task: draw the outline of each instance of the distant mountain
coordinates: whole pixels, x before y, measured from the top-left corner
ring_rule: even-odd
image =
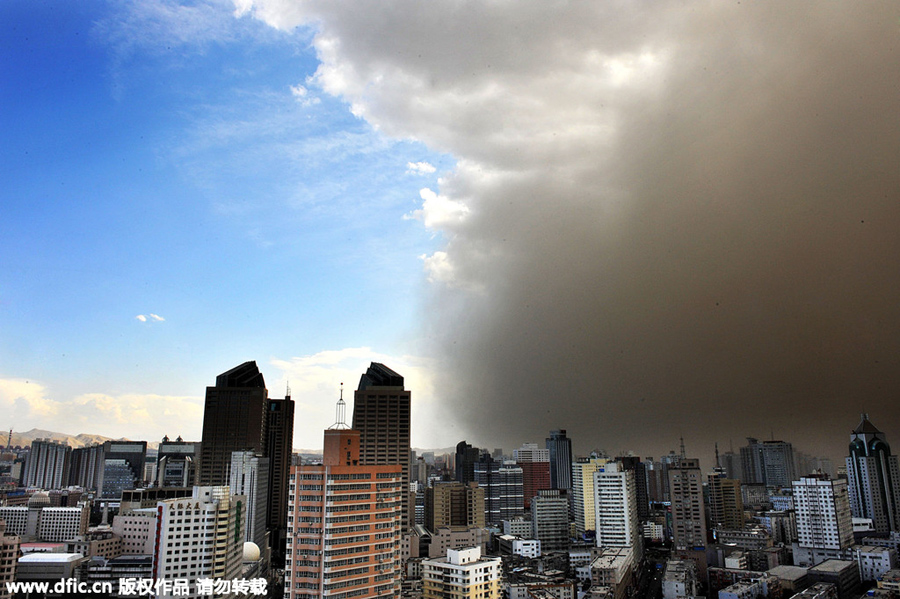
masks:
[[[98,435],[82,433],[75,436],[42,429],[35,428],[24,432],[12,432],[11,446],[29,446],[35,439],[49,439],[65,443],[74,448],[78,448],[88,446],[92,444],[101,444],[109,440],[130,440],[124,438],[114,439],[107,437]],[[0,433],[0,446],[6,447],[9,436],[9,429],[0,429],[0,431],[5,430],[5,433]],[[148,442],[148,449],[156,449],[158,446],[158,442]]]

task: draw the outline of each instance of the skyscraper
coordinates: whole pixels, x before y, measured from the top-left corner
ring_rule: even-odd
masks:
[[[218,376],[215,385],[206,389],[201,448],[196,484],[203,486],[224,486],[228,484],[228,470],[230,466],[232,451],[254,451],[262,453],[266,452],[267,404],[268,394],[263,376],[254,361],[248,361]]]
[[[549,450],[541,448],[532,443],[526,443],[520,448],[513,451],[514,461],[523,471],[523,489],[525,510],[530,509],[531,501],[538,491],[551,488]]]
[[[485,527],[485,489],[481,488],[474,481],[467,484],[455,482],[437,482],[431,487],[426,488],[424,493],[425,505],[425,525],[432,533],[442,527],[446,527],[466,529],[474,527]]]
[[[586,458],[580,458],[571,465],[572,504],[576,531],[579,534],[595,530],[595,504],[594,481],[593,473],[599,470],[610,460],[606,457],[593,456]]]
[[[485,523],[498,525],[504,520],[510,520],[524,515],[523,473],[521,468],[511,461],[502,461],[494,460],[486,451],[475,465],[475,482],[484,490],[485,512]]]
[[[571,440],[567,438],[565,429],[550,430],[550,437],[545,439],[546,447],[549,451],[551,488],[559,489],[572,490],[572,473],[571,469],[573,460]]]
[[[274,562],[280,566],[284,558],[282,550],[284,545],[287,517],[288,479],[290,470],[292,451],[294,415],[294,405],[289,388],[284,399],[268,399],[266,415],[267,422],[265,455],[268,459],[268,489],[267,524],[271,537]]]
[[[881,533],[900,530],[900,467],[897,456],[893,455],[884,434],[869,421],[867,414],[863,414],[859,425],[853,430],[849,447],[849,455],[846,459],[850,504],[853,517],[872,519],[875,531]]]
[[[619,463],[610,462],[594,473],[594,490],[596,545],[600,547],[633,547],[640,556],[642,540],[637,509],[634,472],[626,470]]]
[[[767,486],[789,487],[795,477],[794,457],[791,443],[778,440],[773,440],[760,442],[754,438],[747,438],[748,445],[740,449],[741,458],[742,482],[749,484],[763,484]]]
[[[456,447],[455,474],[456,481],[465,484],[474,481],[474,466],[480,457],[480,450],[465,441],[460,441]]]
[[[841,551],[853,544],[853,533],[847,482],[843,480],[830,480],[824,475],[811,475],[793,482],[793,496],[796,515],[798,540],[793,552],[795,565],[806,567],[814,566],[828,559],[840,559]]]
[[[705,547],[707,534],[705,508],[702,476],[698,459],[681,458],[677,463],[669,465],[668,471],[672,518],[673,536],[673,542],[675,550],[688,551]]]
[[[360,433],[359,461],[364,465],[399,465],[402,469],[401,501],[403,509],[402,524],[405,531],[409,525],[409,481],[411,393],[404,389],[404,378],[383,364],[372,362],[366,372],[361,377],[358,388],[355,393],[352,428]]]
[[[71,447],[66,444],[51,439],[37,439],[32,442],[31,449],[27,459],[24,480],[25,486],[49,490],[62,488],[68,480],[68,476]]]
[[[726,472],[724,468],[716,468],[713,472],[708,474],[708,484],[710,527],[732,530],[741,530],[744,526],[744,515],[740,481],[736,479],[730,479],[726,477]]]
[[[292,599],[338,596],[366,598],[399,596],[401,573],[400,546],[401,495],[401,465],[360,465],[360,432],[349,429],[339,418],[339,424],[325,431],[323,464],[292,466],[290,477],[290,525],[288,529],[288,548],[291,558],[285,564],[285,597]]]

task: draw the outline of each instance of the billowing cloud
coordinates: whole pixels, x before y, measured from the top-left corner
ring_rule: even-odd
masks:
[[[294,447],[321,450],[323,430],[336,422],[336,405],[340,395],[340,384],[343,382],[347,424],[352,421],[353,395],[361,376],[372,361],[383,363],[404,377],[405,388],[412,390],[412,419],[414,423],[413,444],[419,446],[437,440],[441,443],[450,444],[454,437],[441,430],[441,425],[428,418],[434,411],[434,388],[432,383],[433,363],[425,358],[413,356],[392,356],[377,352],[367,347],[323,351],[312,355],[282,359],[271,359],[270,364],[281,372],[278,376],[267,376],[267,385],[271,397],[281,397],[280,390],[290,386],[292,398],[296,403],[296,412],[299,416],[295,420]]]
[[[312,82],[349,103],[351,110],[389,136],[418,139],[459,161],[433,196],[467,211],[429,221],[425,206],[416,216],[442,230],[446,245],[424,261],[435,289],[423,328],[434,337],[435,390],[471,442],[508,446],[541,438],[549,428],[567,428],[579,447],[665,452],[683,435],[691,453],[709,456],[713,442],[775,434],[811,451],[828,451],[837,458],[862,409],[896,438],[900,381],[900,236],[900,173],[895,160],[900,153],[896,6],[882,1],[861,7],[846,3],[583,3],[567,4],[450,3],[241,0],[237,10],[285,30],[304,23],[319,27],[314,42],[321,64]]]
[[[437,194],[429,188],[420,190],[420,197],[424,200],[422,208],[414,211],[405,217],[422,221],[428,229],[442,229],[451,224],[462,221],[470,210],[462,203]]]
[[[71,434],[90,433],[117,438],[123,436],[131,438],[154,440],[168,434],[173,437],[180,434],[186,438],[199,438],[203,412],[203,398],[130,393],[115,395],[91,393],[71,397],[63,395],[52,396],[46,386],[28,379],[0,379],[0,411],[7,415],[6,422],[20,431],[35,428]],[[186,429],[185,423],[191,423]]]

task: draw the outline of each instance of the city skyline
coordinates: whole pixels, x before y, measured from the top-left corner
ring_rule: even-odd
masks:
[[[687,439],[689,455],[711,470],[713,445],[741,447],[746,437],[783,439],[804,452],[840,460],[858,415],[866,411],[889,438],[900,438],[900,310],[898,272],[900,113],[893,84],[900,76],[892,51],[899,35],[893,5],[766,5],[532,6],[379,3],[373,6],[276,0],[38,3],[15,0],[0,7],[0,32],[8,43],[0,68],[1,205],[0,242],[0,405],[12,426],[155,440],[167,435],[199,440],[205,387],[212,376],[246,360],[258,361],[275,396],[290,385],[296,406],[295,446],[310,448],[329,421],[340,381],[350,385],[372,360],[400,372],[412,393],[412,446],[449,448],[460,442],[511,449],[565,428],[579,455],[596,448],[660,456]]]

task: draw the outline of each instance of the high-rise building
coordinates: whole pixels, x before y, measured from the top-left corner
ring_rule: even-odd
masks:
[[[882,533],[900,530],[900,468],[897,456],[893,455],[884,434],[869,421],[867,414],[863,414],[859,425],[853,430],[849,447],[849,455],[846,460],[851,512],[854,517],[872,519],[875,532]]]
[[[402,468],[400,464],[382,465],[360,465],[360,431],[334,427],[346,426],[340,416],[336,425],[325,431],[323,464],[292,466],[290,477],[287,556],[285,567],[285,596],[289,599],[320,597],[399,597],[401,574],[400,544]]]
[[[744,514],[740,480],[727,478],[725,468],[716,468],[713,472],[708,474],[708,486],[710,525],[714,528],[718,528],[730,530],[739,530],[744,528]]]
[[[747,438],[748,445],[740,449],[741,457],[742,482],[749,484],[763,484],[767,486],[784,487],[789,487],[795,477],[795,461],[791,443],[778,440],[773,440],[760,442],[755,438]]]
[[[793,497],[797,527],[797,542],[793,550],[795,566],[811,567],[829,559],[839,559],[841,551],[853,544],[853,533],[848,490],[846,480],[830,480],[824,475],[812,475],[793,482]]]
[[[68,480],[69,463],[71,447],[66,444],[50,439],[37,439],[32,442],[31,449],[26,462],[26,467],[23,484],[27,487],[34,487],[47,490],[63,488]]]
[[[284,557],[283,552],[285,541],[287,521],[288,478],[291,464],[293,437],[294,409],[295,405],[288,389],[284,399],[268,399],[266,411],[267,425],[265,455],[268,459],[268,485],[267,524],[271,537],[271,545],[273,549],[273,561],[279,566],[283,564]]]
[[[179,592],[172,586],[161,586],[156,596],[160,599],[183,597],[197,599],[210,596],[198,587],[200,579],[232,580],[241,576],[244,538],[242,509],[246,501],[244,497],[232,495],[228,486],[208,487],[194,487],[192,497],[159,501],[157,505],[157,527],[152,576],[154,580],[166,580],[173,584],[178,581],[189,581],[189,588],[186,594]]]
[[[168,436],[164,436],[158,447],[157,462],[157,472],[156,481],[158,486],[167,487],[192,487],[196,474],[196,459],[200,452],[200,443],[186,442],[179,436],[175,441],[171,441]]]
[[[121,498],[123,490],[133,489],[142,486],[147,443],[146,441],[106,441],[103,446],[104,453],[102,477],[100,485],[100,498],[113,500]]]
[[[71,462],[69,472],[69,485],[81,487],[86,490],[98,492],[102,483],[104,460],[104,444],[93,444],[85,447],[72,449]]]
[[[677,463],[668,465],[669,489],[671,504],[674,549],[681,551],[688,551],[705,548],[707,540],[706,518],[702,475],[699,465],[699,460],[691,458],[681,458]]]
[[[471,547],[457,550],[448,549],[446,558],[429,559],[422,562],[423,599],[440,599],[444,598],[465,599],[501,599],[501,557],[482,557],[480,547]]]
[[[496,461],[486,451],[475,465],[474,475],[476,484],[484,489],[485,511],[485,520],[486,524],[500,525],[503,520],[511,520],[525,515],[524,503],[523,476],[523,470],[512,461]]]
[[[243,528],[245,541],[253,542],[260,548],[261,552],[265,552],[268,546],[266,513],[269,496],[268,478],[269,468],[269,460],[255,452],[233,452],[230,470],[229,485],[232,494],[242,496],[246,498],[242,515],[245,521]]]
[[[409,526],[409,479],[411,408],[411,392],[404,389],[404,378],[383,364],[372,362],[366,372],[362,375],[354,397],[352,427],[360,433],[359,461],[364,465],[400,465],[402,470],[401,484],[402,520],[403,531]]]
[[[479,460],[481,452],[478,448],[473,446],[465,441],[461,441],[456,447],[455,474],[456,481],[465,484],[474,481],[474,471],[475,463]]]
[[[526,510],[530,509],[531,500],[539,490],[551,488],[549,450],[544,448],[539,448],[537,444],[527,443],[520,448],[513,451],[514,462],[523,470],[523,482],[524,504]]]
[[[639,520],[644,521],[650,517],[649,503],[648,480],[646,465],[639,457],[633,456],[623,456],[616,459],[622,466],[626,470],[634,472],[635,492],[637,508],[637,512]]]
[[[565,490],[551,489],[547,490],[539,490],[531,504],[531,513],[534,538],[540,541],[542,551],[563,551],[568,548],[569,540],[569,524],[568,511],[569,503]]]
[[[425,488],[424,499],[425,525],[432,533],[443,527],[448,527],[456,529],[465,529],[485,526],[485,489],[480,487],[474,481],[467,484],[455,482],[437,482],[431,487]]]
[[[636,493],[634,477],[634,472],[626,470],[619,463],[610,462],[594,473],[594,499],[596,542],[597,547],[634,547],[636,556],[642,554],[642,541],[640,523],[637,513]]]
[[[593,473],[599,470],[609,462],[609,458],[604,456],[592,456],[577,459],[571,466],[572,504],[576,532],[580,534],[595,530],[595,504],[594,481]]]
[[[572,491],[572,472],[571,470],[573,459],[571,440],[566,435],[566,429],[550,430],[550,437],[546,438],[546,447],[549,452],[551,484],[551,488],[562,489]]]
[[[267,400],[268,394],[263,376],[254,361],[248,361],[216,377],[216,386],[206,388],[206,392],[201,443],[200,463],[197,471],[196,484],[206,487],[227,485],[232,451],[254,451],[262,453],[266,451]]]

